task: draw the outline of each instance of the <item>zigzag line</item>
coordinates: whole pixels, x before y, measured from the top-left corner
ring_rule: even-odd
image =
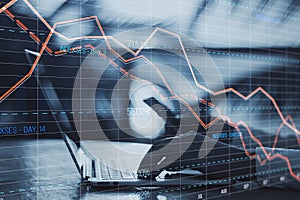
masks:
[[[180,101],[186,106],[199,122],[206,129],[218,121],[222,120],[232,125],[239,131],[241,126],[245,127],[251,137],[262,149],[266,157],[265,160],[261,160],[259,156],[251,155],[247,150],[242,135],[240,137],[246,154],[251,158],[257,158],[262,165],[266,163],[266,160],[270,161],[276,158],[280,158],[286,162],[291,176],[300,182],[300,178],[293,171],[289,158],[280,154],[271,155],[273,152],[277,142],[278,136],[283,125],[288,127],[298,136],[300,133],[296,127],[291,116],[284,117],[277,103],[273,97],[261,87],[259,87],[246,96],[242,94],[233,88],[229,88],[215,92],[198,83],[198,82],[187,54],[180,36],[169,31],[158,28],[155,29],[144,42],[142,46],[135,52],[122,43],[110,36],[106,36],[97,16],[93,16],[60,22],[58,22],[51,26],[47,22],[30,3],[28,0],[23,0],[27,5],[36,15],[50,31],[37,57],[28,73],[3,94],[0,97],[0,103],[29,78],[35,69],[45,49],[51,56],[53,52],[47,45],[54,34],[68,41],[72,41],[84,39],[104,39],[110,51],[125,63],[141,58],[152,66],[157,72],[170,92]],[[159,31],[160,31],[178,38],[181,47],[195,83],[197,87],[215,96],[231,92],[243,99],[247,100],[259,92],[262,92],[273,104],[278,114],[282,121],[282,123],[278,129],[274,142],[272,153],[268,153],[262,143],[253,134],[246,122],[240,121],[236,124],[231,121],[229,117],[221,115],[206,125],[188,103],[181,97],[176,94],[169,85],[157,67],[148,59],[142,55],[137,55],[143,50],[145,46],[154,36]],[[69,38],[55,31],[57,26],[81,21],[89,20],[91,19],[95,19],[102,36],[88,36]],[[15,16],[7,9],[18,1],[16,0],[12,0],[0,9],[0,13],[4,12],[9,18],[16,22],[17,25],[27,32],[28,28],[23,23],[18,20],[15,20]],[[108,40],[112,40],[121,46],[134,56],[133,58],[125,59],[112,48]],[[41,43],[41,40],[31,32],[29,32],[30,37],[38,43]],[[123,69],[120,69],[123,74],[128,75],[127,71]],[[109,60],[115,67],[116,65],[113,61]],[[291,123],[288,122],[289,119]]]

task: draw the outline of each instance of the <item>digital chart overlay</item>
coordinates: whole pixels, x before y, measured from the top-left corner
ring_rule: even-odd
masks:
[[[55,35],[67,41],[75,41],[85,39],[104,39],[109,50],[126,64],[134,60],[142,59],[148,63],[159,75],[172,96],[166,97],[161,94],[160,95],[162,99],[166,100],[175,98],[185,105],[201,125],[206,129],[221,120],[233,126],[239,131],[241,127],[245,128],[253,141],[261,147],[265,157],[265,159],[261,159],[258,155],[252,154],[248,151],[242,135],[240,135],[240,138],[245,151],[246,155],[252,159],[257,159],[261,165],[278,158],[285,161],[291,176],[298,181],[300,181],[300,173],[298,174],[294,171],[289,158],[278,153],[273,154],[281,129],[285,126],[294,132],[296,141],[300,144],[300,132],[297,128],[291,115],[284,116],[281,111],[276,101],[266,90],[261,87],[259,87],[246,96],[233,88],[229,88],[218,91],[213,91],[202,85],[198,82],[182,41],[180,35],[174,33],[160,28],[156,28],[143,43],[137,51],[134,51],[111,36],[106,36],[105,33],[97,16],[90,16],[82,18],[60,22],[56,22],[52,27],[32,5],[28,0],[23,0],[23,1],[43,23],[49,30],[49,33],[44,42],[36,35],[11,12],[8,9],[16,3],[17,3],[17,0],[13,0],[0,8],[0,13],[3,12],[22,29],[38,44],[42,46],[34,62],[30,68],[27,74],[23,77],[0,96],[0,102],[4,101],[7,97],[25,82],[29,78],[30,78],[37,66],[45,50],[50,56],[56,56],[65,54],[67,52],[63,50],[54,51],[47,46],[52,36]],[[181,49],[187,62],[195,83],[198,88],[214,96],[222,94],[232,93],[246,101],[258,93],[261,93],[271,101],[277,112],[282,122],[278,128],[276,134],[271,151],[267,151],[260,140],[254,136],[249,126],[243,121],[234,122],[227,116],[222,115],[217,106],[205,100],[189,94],[178,96],[172,89],[160,71],[158,67],[153,64],[148,58],[140,54],[148,42],[154,37],[157,32],[161,32],[177,38],[181,47]],[[58,26],[88,20],[95,20],[102,35],[100,36],[86,36],[69,38],[55,30]],[[202,103],[217,111],[220,115],[208,123],[203,122],[200,117],[183,98],[189,96],[197,99]],[[98,51],[98,55],[102,58],[106,60],[115,67],[122,73],[132,79],[147,82],[147,81],[133,75],[123,68],[118,66],[115,62],[105,56],[106,55]],[[123,58],[120,54],[111,47],[110,40],[118,44],[128,51],[134,57],[127,59]],[[94,45],[89,44],[84,46],[86,48],[95,49]],[[78,47],[74,47],[71,49],[80,49],[84,47],[79,46]],[[153,92],[159,92],[154,86],[153,87]]]

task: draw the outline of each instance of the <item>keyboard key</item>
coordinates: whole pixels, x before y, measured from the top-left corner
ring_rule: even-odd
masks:
[[[101,175],[101,179],[104,180],[109,180],[109,176],[107,167],[104,163],[100,161],[100,165]]]
[[[116,180],[121,180],[121,177],[119,169],[116,164],[114,160],[110,160],[109,163],[108,167],[110,176],[111,179]]]
[[[122,166],[122,170],[124,171],[121,171],[121,172],[123,179],[133,179],[135,178],[132,172],[128,167],[124,161],[123,160],[121,161],[120,162]]]

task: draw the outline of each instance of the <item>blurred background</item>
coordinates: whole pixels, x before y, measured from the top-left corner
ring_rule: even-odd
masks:
[[[276,101],[283,115],[291,117],[297,128],[300,121],[299,106],[300,92],[300,36],[300,0],[191,0],[187,1],[157,0],[146,1],[120,0],[77,0],[67,1],[63,0],[41,1],[35,0],[25,1],[13,1],[7,12],[1,9],[0,20],[0,96],[10,88],[28,72],[49,33],[49,29],[30,8],[31,4],[51,27],[58,22],[93,16],[98,18],[106,35],[111,36],[130,30],[142,28],[159,28],[190,37],[202,47],[210,57],[220,74],[225,88],[234,88],[246,96],[259,87],[264,88]],[[68,154],[61,140],[61,134],[57,127],[55,119],[65,116],[72,118],[72,88],[79,68],[89,55],[94,54],[90,50],[77,52],[69,48],[91,44],[96,47],[104,40],[90,39],[74,41],[67,41],[58,36],[53,36],[47,46],[53,51],[52,55],[44,52],[33,74],[13,92],[0,103],[0,135],[1,139],[0,174],[0,194],[5,199],[9,198],[40,199],[53,195],[53,191],[45,194],[40,187],[47,182],[40,181],[39,174],[46,172],[54,156],[58,155],[63,163]],[[109,67],[100,81],[99,90],[96,97],[98,103],[95,110],[100,112],[96,115],[111,139],[133,141],[150,143],[154,140],[173,135],[178,126],[178,113],[169,111],[178,108],[179,102],[163,103],[150,93],[144,100],[146,109],[157,103],[168,112],[163,116],[156,109],[153,123],[158,127],[159,131],[141,133],[138,138],[121,132],[113,121],[110,106],[111,88],[122,75]],[[272,147],[276,132],[282,121],[270,99],[260,92],[247,101],[231,93],[227,95],[225,112],[234,122],[245,121],[265,146]],[[95,20],[69,23],[58,27],[56,31],[69,38],[85,36],[98,36],[103,34]],[[186,70],[187,64],[177,58],[168,58],[168,54],[157,49],[149,49],[142,52],[152,59],[172,67],[182,74],[191,75]],[[39,79],[49,79],[63,102],[63,110],[51,110],[39,85]],[[61,175],[57,169],[49,170],[56,172],[49,175],[51,181],[67,174],[66,170],[71,169],[69,188],[79,187],[79,178],[69,159],[68,165],[53,166],[62,170]],[[283,148],[298,148],[297,138],[290,129],[283,127],[279,142]],[[125,45],[136,50],[144,43],[138,39],[128,39]],[[81,189],[71,191],[70,199],[87,198],[97,198],[86,195],[81,196]],[[203,107],[201,119],[206,120],[213,115]],[[59,153],[51,147],[52,143],[59,144],[65,153]],[[195,192],[188,192],[182,198],[198,199]],[[173,199],[172,195],[162,197],[145,195],[147,197],[157,199]],[[54,52],[68,49],[66,54],[56,56]],[[246,144],[255,147],[249,136],[245,138]],[[204,93],[198,97],[209,100],[209,94]],[[9,175],[17,173],[22,174],[10,180]],[[232,144],[242,147],[239,141],[233,139]],[[11,1],[0,1],[1,8]],[[63,183],[59,191],[66,191],[66,187]],[[53,138],[50,143],[39,140]],[[33,162],[26,161],[26,157],[32,157]],[[134,65],[139,65],[139,62],[130,64],[129,68]],[[70,132],[76,132],[73,124]],[[128,199],[134,198],[126,193]],[[23,23],[29,30],[24,30]],[[291,192],[291,199],[296,198]],[[20,177],[25,174],[28,179]],[[209,88],[216,91],[220,88]],[[25,139],[25,143],[17,141]],[[178,199],[182,195],[175,194]],[[159,89],[165,92],[165,87]],[[203,72],[202,77],[208,75]],[[25,198],[24,193],[30,195]],[[200,125],[198,130],[203,130]],[[17,149],[22,148],[22,153]],[[137,133],[139,127],[135,127]],[[214,193],[214,197],[220,196]]]

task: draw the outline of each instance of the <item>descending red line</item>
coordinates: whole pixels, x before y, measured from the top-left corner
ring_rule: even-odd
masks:
[[[223,120],[237,129],[240,130],[239,126],[243,126],[246,129],[253,141],[255,141],[262,149],[267,159],[263,160],[258,156],[252,155],[248,152],[242,136],[240,136],[243,147],[247,156],[251,158],[257,158],[261,165],[265,164],[268,159],[270,161],[276,158],[280,158],[286,162],[291,176],[300,182],[300,178],[293,171],[290,161],[287,157],[280,154],[276,154],[272,155],[276,146],[279,134],[283,126],[285,125],[295,133],[298,142],[300,145],[300,140],[298,136],[300,133],[295,124],[291,116],[284,117],[274,98],[266,91],[261,87],[259,87],[246,96],[242,94],[233,88],[229,88],[218,91],[213,91],[198,83],[198,82],[187,54],[180,36],[169,31],[158,28],[155,29],[144,42],[142,46],[135,52],[119,41],[112,37],[106,36],[104,31],[97,16],[92,16],[60,22],[56,22],[52,27],[48,23],[30,3],[28,0],[23,0],[25,3],[44,24],[50,31],[46,39],[42,45],[42,47],[36,59],[30,69],[28,73],[3,94],[0,97],[0,103],[29,78],[32,74],[45,50],[52,56],[53,51],[47,46],[53,34],[54,34],[63,39],[70,41],[85,39],[104,39],[110,51],[114,54],[121,60],[126,63],[139,59],[142,59],[150,65],[157,72],[172,95],[184,104],[204,128],[208,128],[219,120]],[[145,46],[154,36],[159,31],[171,35],[178,39],[194,80],[196,86],[212,95],[216,96],[221,94],[225,94],[230,92],[235,94],[244,100],[247,100],[259,92],[263,93],[272,103],[282,121],[277,131],[271,153],[267,152],[260,140],[255,137],[246,123],[240,120],[238,123],[233,123],[228,116],[223,116],[216,106],[210,102],[207,102],[209,106],[216,109],[220,116],[219,116],[207,124],[204,123],[198,115],[192,108],[183,98],[182,96],[178,96],[171,88],[158,68],[148,59],[144,56],[138,54],[143,50]],[[55,31],[57,26],[91,19],[95,20],[102,35],[103,36],[88,36],[69,38]],[[15,16],[7,9],[11,6],[15,4],[18,0],[12,0],[0,9],[0,13],[4,12],[11,19],[16,22],[16,24],[26,31],[26,26],[18,20],[15,21]],[[128,59],[123,58],[120,54],[111,47],[109,40],[112,40],[121,46],[135,57]],[[38,43],[42,41],[33,33],[29,31],[29,35]],[[128,76],[128,72],[124,68],[119,68],[121,72]],[[149,83],[149,81],[143,80],[131,75],[129,77]],[[116,67],[118,66],[111,59],[107,60]],[[107,59],[105,55],[98,52],[98,53],[102,58]],[[64,53],[64,52],[55,51],[53,55]],[[203,103],[207,101],[198,99]],[[90,44],[89,48],[93,48]],[[163,95],[159,95],[164,99]]]

